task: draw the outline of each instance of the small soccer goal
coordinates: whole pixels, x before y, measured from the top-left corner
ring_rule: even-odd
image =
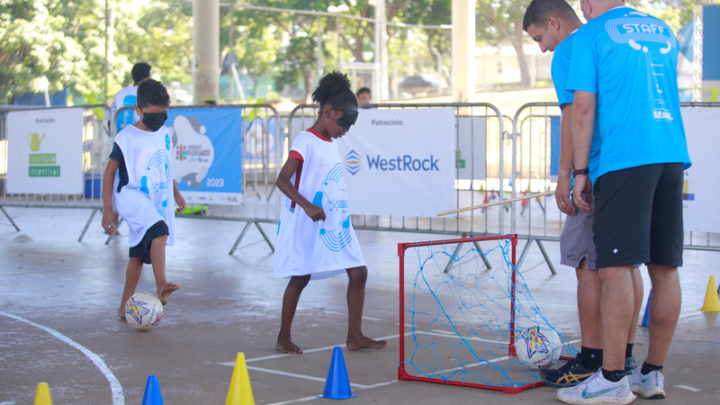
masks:
[[[520,272],[516,268],[517,235],[506,235],[404,243],[398,244],[399,263],[400,333],[400,360],[398,370],[398,380],[426,382],[515,393],[543,385],[531,360],[549,361],[551,368],[558,365],[551,357],[563,360],[575,355],[576,351],[564,336],[557,331],[541,312]],[[524,344],[520,358],[516,348]]]

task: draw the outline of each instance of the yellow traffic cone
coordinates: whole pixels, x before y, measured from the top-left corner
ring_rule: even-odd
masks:
[[[39,383],[37,387],[36,397],[35,400],[34,405],[52,405],[52,402],[49,389],[49,385],[46,383]]]
[[[255,405],[246,364],[244,353],[238,353],[236,359],[235,365],[230,385],[226,405]]]
[[[715,312],[720,311],[720,300],[717,293],[716,288],[716,284],[714,276],[710,276],[709,282],[707,288],[703,306],[700,311]]]

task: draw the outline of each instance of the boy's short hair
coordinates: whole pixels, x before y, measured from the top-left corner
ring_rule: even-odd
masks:
[[[170,103],[169,95],[166,88],[161,82],[152,79],[142,80],[138,87],[137,94],[137,104],[140,109],[148,107],[150,105],[169,107]]]
[[[362,94],[367,93],[371,95],[372,93],[370,88],[366,87],[361,87],[361,88],[357,90],[356,96],[360,96]]]
[[[151,67],[148,63],[136,63],[131,70],[131,74],[135,84],[137,85],[140,82],[150,77]]]
[[[532,0],[526,10],[523,21],[523,30],[527,32],[528,27],[532,24],[540,28],[547,28],[547,19],[552,16],[560,18],[567,21],[571,21],[579,20],[573,8],[564,0]]]

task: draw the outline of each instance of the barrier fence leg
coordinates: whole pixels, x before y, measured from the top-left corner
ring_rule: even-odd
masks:
[[[541,240],[536,240],[537,244],[540,249],[543,256],[550,270],[553,275],[556,275],[557,273],[552,262],[543,245]]]
[[[245,226],[229,253],[229,255],[233,255],[242,240],[249,229],[253,222],[254,221],[249,221]]]
[[[0,209],[10,222],[17,232],[21,232],[19,228],[13,220],[5,210],[4,207],[0,206]]]
[[[78,240],[78,242],[82,242],[83,239],[86,234],[87,230],[88,230],[90,225],[99,209],[100,208],[94,208],[91,215],[86,224]]]
[[[256,221],[255,220],[255,224],[257,228],[274,254],[275,251],[274,246],[268,237],[265,232],[260,225],[260,223]]]
[[[534,239],[530,238],[529,238],[521,253],[516,266],[517,269],[520,269],[529,250]]]
[[[492,267],[487,258],[483,249],[482,249],[477,241],[474,241],[473,243],[475,247],[481,255],[483,261],[485,266],[486,266],[486,271],[488,271],[492,269]]]
[[[116,230],[115,234],[109,235],[105,243],[107,245],[108,245],[114,236],[118,236],[120,235],[117,230]],[[124,220],[122,217],[120,218],[119,219],[117,228],[118,230]]]
[[[457,259],[458,255],[459,252],[464,243],[458,243],[453,253],[451,258],[450,258],[448,263],[445,268],[444,273],[448,273],[452,267],[453,262]]]

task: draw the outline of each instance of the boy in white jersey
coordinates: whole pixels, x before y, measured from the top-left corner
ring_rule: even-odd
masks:
[[[552,76],[562,114],[561,127],[561,147],[557,188],[555,194],[558,207],[562,212],[568,215],[560,239],[561,263],[575,268],[578,281],[577,294],[578,309],[582,341],[580,354],[558,369],[544,369],[539,372],[541,380],[547,385],[558,388],[575,386],[597,372],[603,362],[603,349],[600,308],[600,285],[596,263],[596,251],[593,239],[592,221],[594,216],[577,209],[569,198],[572,187],[572,141],[570,131],[570,120],[573,108],[573,93],[565,89],[570,67],[574,32],[583,25],[572,8],[565,0],[533,0],[528,7],[524,16],[523,27],[543,51],[554,52],[552,64]],[[631,273],[635,290],[635,318],[637,319],[642,304],[643,284],[639,269],[635,267]],[[632,353],[637,325],[633,323],[627,338],[625,370],[630,373],[637,365]],[[593,138],[590,167],[590,177],[595,178],[597,174],[599,148],[601,141],[599,134],[595,133]]]
[[[116,118],[115,115],[118,110],[124,107],[133,107],[137,102],[137,92],[138,86],[142,81],[151,77],[151,65],[141,62],[134,65],[131,71],[134,84],[123,88],[116,94],[110,107],[110,119],[116,119],[115,125],[118,132],[127,126],[132,125],[138,118],[137,114],[132,111],[125,111]]]
[[[165,275],[165,244],[174,245],[174,216],[173,209],[177,203],[179,212],[185,209],[186,204],[173,180],[170,154],[172,143],[165,123],[169,104],[169,96],[166,89],[161,83],[148,78],[138,85],[137,102],[134,109],[141,119],[133,125],[128,126],[117,134],[104,177],[103,190],[104,207],[102,225],[108,234],[114,234],[118,225],[118,214],[124,218],[130,229],[130,259],[126,272],[126,281],[117,317],[124,319],[124,308],[127,301],[135,292],[144,264],[152,264],[158,296],[163,305],[167,304],[170,294],[180,288],[175,284],[167,281]],[[113,199],[118,213],[113,213]]]

